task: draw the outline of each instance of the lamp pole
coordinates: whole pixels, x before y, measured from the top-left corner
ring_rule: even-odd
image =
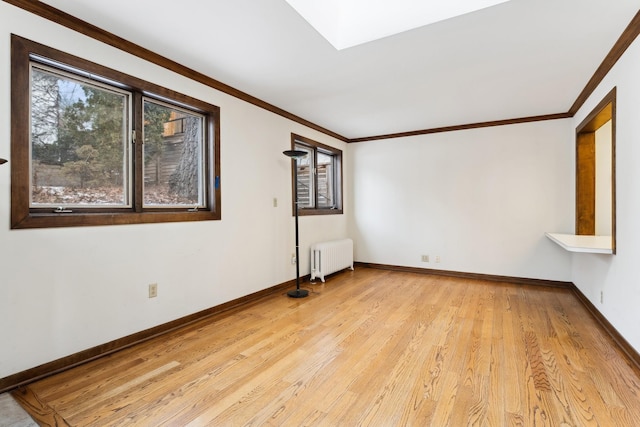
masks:
[[[295,232],[296,264],[296,289],[287,292],[287,296],[294,298],[302,298],[308,296],[308,291],[300,288],[299,257],[299,236],[298,213],[299,206],[298,205],[298,159],[299,159],[307,155],[307,152],[300,150],[287,150],[282,153],[291,158],[295,162],[294,169],[294,198],[295,208],[294,212],[295,218]]]

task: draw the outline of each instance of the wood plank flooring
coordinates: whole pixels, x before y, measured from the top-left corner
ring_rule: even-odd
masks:
[[[360,268],[331,277],[326,284],[304,285],[312,291],[307,299],[291,299],[280,293],[222,315],[214,316],[174,332],[32,384],[12,393],[42,425],[99,426],[362,426],[640,426],[640,374],[629,363],[570,290]]]

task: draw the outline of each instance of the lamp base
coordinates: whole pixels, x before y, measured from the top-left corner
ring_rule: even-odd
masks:
[[[307,297],[309,293],[307,290],[303,289],[297,289],[289,291],[288,290],[287,294],[289,297],[296,298],[302,298]]]

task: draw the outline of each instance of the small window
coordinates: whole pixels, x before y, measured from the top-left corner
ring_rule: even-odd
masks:
[[[342,151],[298,135],[292,134],[292,149],[306,151],[307,155],[297,160],[298,170],[298,202],[300,215],[337,214],[343,213],[342,204]]]
[[[20,228],[97,225],[220,219],[219,132],[219,108],[212,105],[27,40],[12,35],[12,228]]]

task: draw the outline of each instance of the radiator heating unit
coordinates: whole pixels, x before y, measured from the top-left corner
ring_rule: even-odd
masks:
[[[349,239],[336,240],[316,243],[311,246],[311,281],[318,277],[325,283],[325,276],[338,271],[348,268],[354,271],[353,262],[353,241]]]

